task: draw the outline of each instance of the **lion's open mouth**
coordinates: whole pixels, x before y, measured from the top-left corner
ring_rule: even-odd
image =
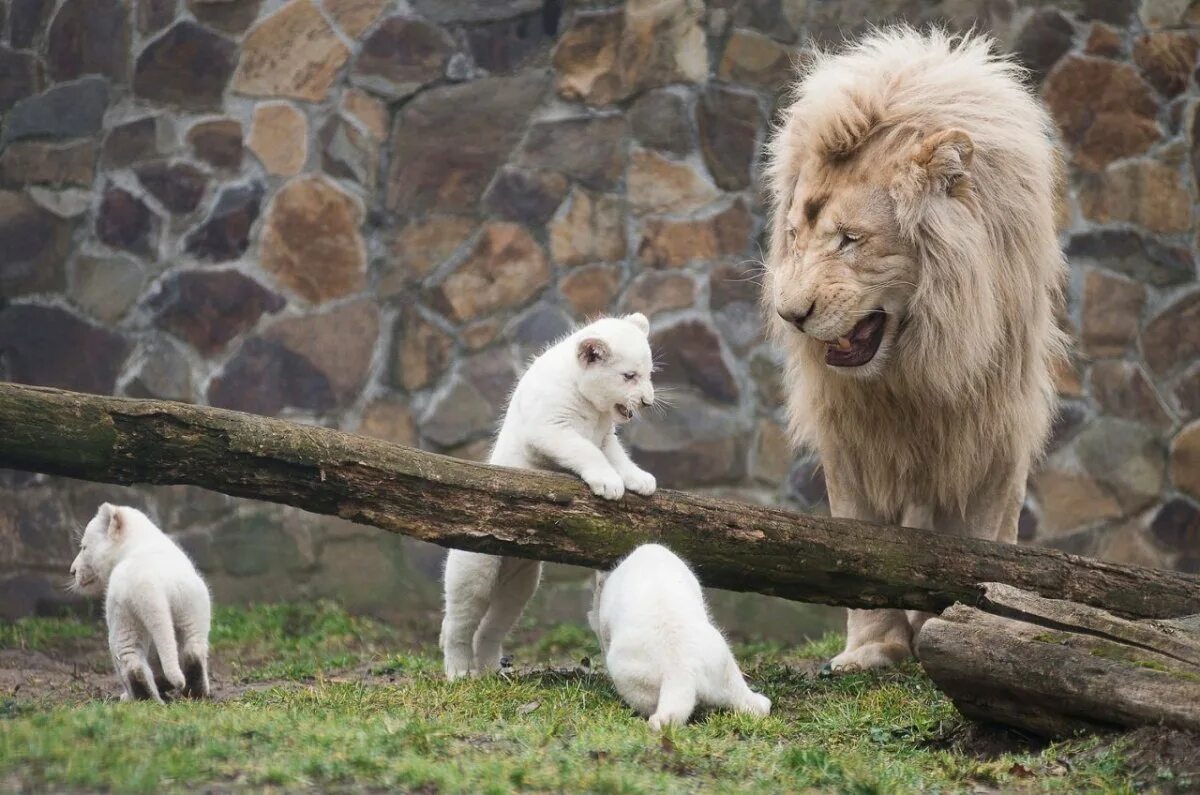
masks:
[[[855,367],[863,365],[871,361],[877,352],[881,343],[886,325],[887,315],[882,309],[876,309],[856,324],[847,336],[839,337],[835,342],[826,342],[825,363],[835,367]]]
[[[614,409],[619,416],[625,421],[631,420],[633,416],[633,411],[623,404],[615,404]]]

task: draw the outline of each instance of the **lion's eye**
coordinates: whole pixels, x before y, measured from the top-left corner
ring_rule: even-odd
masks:
[[[793,244],[796,238],[797,232],[794,227],[789,227],[786,231],[788,243]]]
[[[637,376],[637,372],[629,372],[623,374],[624,380],[630,382],[636,380]]]
[[[845,231],[841,231],[838,243],[839,250],[845,249],[863,239],[861,234]]]

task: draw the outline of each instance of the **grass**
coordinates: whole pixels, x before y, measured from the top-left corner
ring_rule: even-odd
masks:
[[[331,604],[221,608],[213,626],[214,659],[226,682],[255,683],[220,694],[226,700],[155,705],[56,693],[0,699],[0,785],[10,788],[152,791],[205,788],[377,788],[429,792],[743,792],[822,791],[853,793],[958,792],[995,788],[1034,792],[1131,792],[1119,752],[1110,748],[1086,752],[1080,743],[981,759],[944,747],[963,724],[951,705],[913,665],[883,674],[814,677],[815,663],[835,651],[841,639],[833,635],[795,650],[762,643],[736,647],[752,684],[774,700],[773,714],[762,721],[720,712],[702,714],[688,726],[659,736],[622,704],[603,672],[578,664],[597,659],[596,641],[585,628],[567,624],[536,635],[514,650],[517,661],[554,660],[558,666],[540,666],[508,676],[452,683],[442,680],[436,649],[417,647],[375,622],[351,616]],[[0,649],[24,648],[53,656],[91,640],[94,653],[103,655],[101,627],[86,622],[41,619],[0,626]]]

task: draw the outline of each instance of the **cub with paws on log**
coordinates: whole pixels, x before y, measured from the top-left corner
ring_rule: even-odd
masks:
[[[759,716],[769,715],[771,700],[749,689],[723,635],[711,622],[698,580],[685,562],[664,546],[648,543],[635,549],[609,574],[597,574],[593,609],[587,617],[599,640],[611,678],[622,698],[641,714],[648,717],[651,729],[686,723],[697,704],[727,708]]]
[[[208,643],[211,620],[210,591],[186,553],[142,512],[134,508],[103,503],[80,538],[80,550],[70,569],[73,578],[72,589],[86,595],[104,595],[110,652],[124,689],[121,700],[150,699],[161,702],[165,691],[174,690],[176,695],[198,698],[209,696]]]
[[[616,500],[627,491],[649,496],[656,490],[656,479],[633,463],[615,434],[618,427],[632,419],[641,408],[653,405],[652,360],[648,339],[649,321],[640,312],[622,317],[602,318],[580,329],[541,353],[523,374],[513,392],[488,462],[514,468],[560,470],[576,474],[599,496]],[[537,561],[452,550],[447,557],[444,579],[445,611],[440,638],[446,676],[450,679],[499,669],[504,639],[538,586],[542,565]]]

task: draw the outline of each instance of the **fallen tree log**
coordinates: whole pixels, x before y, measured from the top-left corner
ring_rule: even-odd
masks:
[[[965,716],[1016,727],[1045,737],[1060,738],[1087,731],[1125,729],[1154,724],[1200,732],[1200,616],[1175,620],[1126,620],[1099,609],[1067,601],[1048,599],[1005,585],[987,582],[976,607],[958,603],[924,625],[917,642],[917,656],[935,684],[948,695]]]
[[[577,479],[557,474],[506,469],[462,461],[337,431],[240,413],[163,401],[130,400],[0,383],[0,466],[110,483],[188,484],[236,496],[282,503],[371,525],[448,547],[594,567],[607,567],[641,542],[662,541],[691,562],[706,585],[850,607],[891,607],[939,611],[958,601],[976,601],[979,582],[1006,582],[1049,597],[1070,599],[1134,617],[1172,617],[1200,611],[1200,580],[1182,574],[1101,562],[1053,551],[945,536],[931,538],[928,531],[817,517],[663,490],[650,499],[630,495],[617,503],[595,498]]]

